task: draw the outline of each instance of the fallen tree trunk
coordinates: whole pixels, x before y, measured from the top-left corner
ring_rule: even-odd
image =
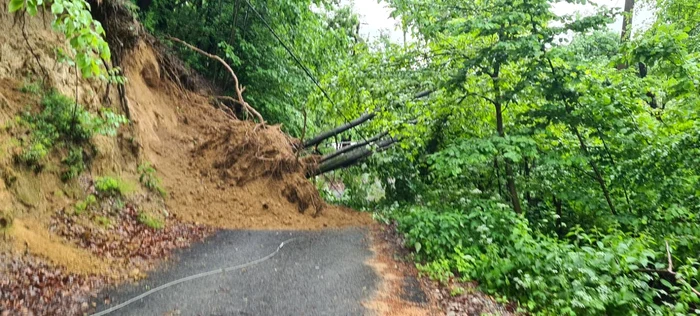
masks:
[[[327,139],[335,136],[341,133],[366,122],[374,118],[377,115],[376,111],[371,113],[365,114],[354,120],[331,130],[322,133],[303,143],[303,148],[308,148],[319,144],[323,141]],[[426,90],[415,94],[413,97],[415,99],[419,99],[428,96],[434,92],[434,90]]]
[[[322,157],[320,161],[322,163],[326,161],[336,157],[340,155],[353,150],[357,148],[362,147],[377,141],[388,134],[388,132],[383,132],[365,141],[354,144],[343,148],[332,153]]]
[[[419,99],[428,96],[434,92],[434,90],[426,90],[421,92],[420,92],[414,95],[414,98],[417,99]]]
[[[374,150],[366,145],[338,155],[334,158],[322,162],[318,167],[313,170],[311,170],[307,173],[307,177],[312,177],[336,170],[349,167],[355,165],[376,152],[384,151],[399,140],[395,138],[387,138],[375,143],[376,149]]]
[[[316,145],[320,143],[324,140],[335,136],[339,134],[363,123],[370,120],[376,116],[376,113],[368,113],[370,114],[365,114],[358,118],[348,123],[331,130],[322,133],[303,143],[303,148],[308,148]]]

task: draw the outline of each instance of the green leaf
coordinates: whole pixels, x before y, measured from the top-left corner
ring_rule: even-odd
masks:
[[[9,4],[9,12],[12,13],[24,8],[25,4],[25,0],[11,0]]]
[[[64,9],[64,8],[61,2],[60,1],[56,1],[52,4],[51,9],[52,13],[57,15],[63,13]]]
[[[514,152],[505,152],[503,155],[504,157],[509,159],[512,161],[517,163],[518,162],[521,160],[521,156],[518,154]]]
[[[661,277],[660,281],[663,285],[667,287],[672,289],[673,288],[675,287],[668,281],[662,278]]]
[[[26,0],[26,9],[27,13],[31,16],[35,16],[38,12],[37,0]]]

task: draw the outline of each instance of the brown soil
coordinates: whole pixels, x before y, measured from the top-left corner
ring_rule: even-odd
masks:
[[[25,220],[15,220],[11,230],[11,234],[17,249],[25,249],[30,253],[39,257],[46,259],[55,265],[65,267],[68,272],[83,275],[107,275],[111,270],[108,262],[95,256],[86,250],[80,249],[67,243],[58,236],[51,235],[43,225],[30,219]]]
[[[406,280],[408,276],[417,277],[417,272],[414,265],[409,262],[396,260],[394,256],[396,252],[396,246],[387,241],[384,237],[383,227],[379,225],[372,225],[371,235],[371,249],[375,255],[366,263],[374,268],[382,280],[376,295],[371,301],[364,303],[365,307],[379,315],[394,316],[411,316],[440,315],[444,314],[436,306],[435,300],[424,304],[413,303],[402,298]],[[421,288],[420,291],[426,292],[426,289]]]

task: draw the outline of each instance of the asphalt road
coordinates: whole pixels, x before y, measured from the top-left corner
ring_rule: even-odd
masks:
[[[292,231],[221,231],[203,242],[180,252],[175,257],[137,284],[127,284],[100,294],[99,299],[110,297],[111,305],[97,307],[97,311],[104,310],[165,283],[202,272],[242,264],[266,256],[275,251],[281,242],[291,238],[297,238],[284,246],[276,255],[265,261],[241,270],[212,275],[172,286],[114,312],[108,315],[335,315],[364,315],[368,313],[360,303],[370,297],[378,285],[379,279],[373,269],[365,264],[372,254],[369,248],[368,230],[359,228],[306,232]]]

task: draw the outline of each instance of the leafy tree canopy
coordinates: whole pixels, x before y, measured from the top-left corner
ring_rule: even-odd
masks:
[[[401,140],[401,145],[375,156],[359,168],[345,172],[349,195],[344,202],[389,210],[384,215],[396,220],[415,250],[422,270],[439,279],[453,277],[478,281],[485,290],[517,301],[523,309],[538,314],[645,314],[656,315],[700,313],[698,261],[700,246],[700,159],[700,126],[697,119],[700,108],[698,53],[698,7],[693,1],[654,1],[656,20],[650,27],[623,41],[619,34],[610,34],[607,25],[623,12],[602,7],[591,16],[556,16],[551,9],[554,0],[482,0],[458,1],[390,0],[394,16],[401,19],[415,41],[405,46],[380,43],[353,56],[342,69],[323,77],[339,108],[317,96],[313,105],[318,113],[342,113],[350,118],[374,111],[378,116],[356,133],[369,136],[385,130]],[[378,203],[368,204],[363,186],[367,175],[380,180],[386,196]],[[341,116],[328,116],[330,126],[342,123]],[[420,91],[430,91],[427,97],[415,98]]]

